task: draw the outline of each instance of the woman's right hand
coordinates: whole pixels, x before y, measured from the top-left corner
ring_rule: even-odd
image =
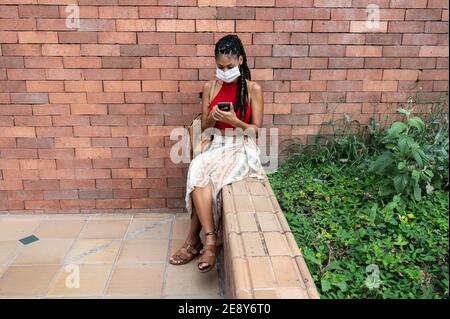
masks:
[[[213,106],[208,115],[208,121],[213,121],[215,125],[216,119],[214,117],[214,112],[217,107],[218,109],[218,105],[217,104]]]

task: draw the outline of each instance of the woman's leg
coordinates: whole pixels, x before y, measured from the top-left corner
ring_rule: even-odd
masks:
[[[195,204],[198,219],[205,233],[211,232],[215,232],[212,210],[212,193],[211,182],[209,182],[207,186],[202,188],[199,187],[195,187],[191,194],[192,194],[193,203]],[[206,236],[206,245],[216,245],[216,235]],[[200,264],[200,268],[204,268],[208,266],[208,262]]]
[[[201,242],[200,236],[201,226],[200,222],[196,213],[196,211],[195,207],[193,207],[189,231],[186,239],[185,242],[190,244],[195,247]],[[185,254],[188,253],[185,249],[180,249],[182,250],[179,250],[170,257],[170,261],[173,263],[177,263],[176,260],[180,259],[180,254],[182,255],[181,258],[183,259],[186,257]]]

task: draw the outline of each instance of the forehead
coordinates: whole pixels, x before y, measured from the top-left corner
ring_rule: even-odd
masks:
[[[236,64],[238,61],[238,59],[232,55],[220,55],[216,58],[216,62],[218,65],[227,66],[230,64]]]

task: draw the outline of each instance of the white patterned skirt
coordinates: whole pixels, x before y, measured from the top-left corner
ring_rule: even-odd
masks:
[[[210,146],[204,151],[199,154],[191,161],[187,176],[186,195],[185,200],[186,204],[186,208],[192,219],[193,203],[191,193],[195,187],[205,187],[211,181],[212,191],[212,207],[214,227],[217,232],[221,232],[222,216],[222,195],[221,191],[224,186],[233,182],[241,180],[248,177],[260,180],[264,180],[265,172],[261,164],[260,157],[260,150],[253,137],[247,136],[243,136],[237,137],[215,134]]]

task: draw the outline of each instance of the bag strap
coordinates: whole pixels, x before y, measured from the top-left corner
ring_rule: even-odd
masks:
[[[210,92],[210,99],[209,104],[211,103],[215,92],[216,84],[217,80],[214,80],[214,83],[212,88]]]

